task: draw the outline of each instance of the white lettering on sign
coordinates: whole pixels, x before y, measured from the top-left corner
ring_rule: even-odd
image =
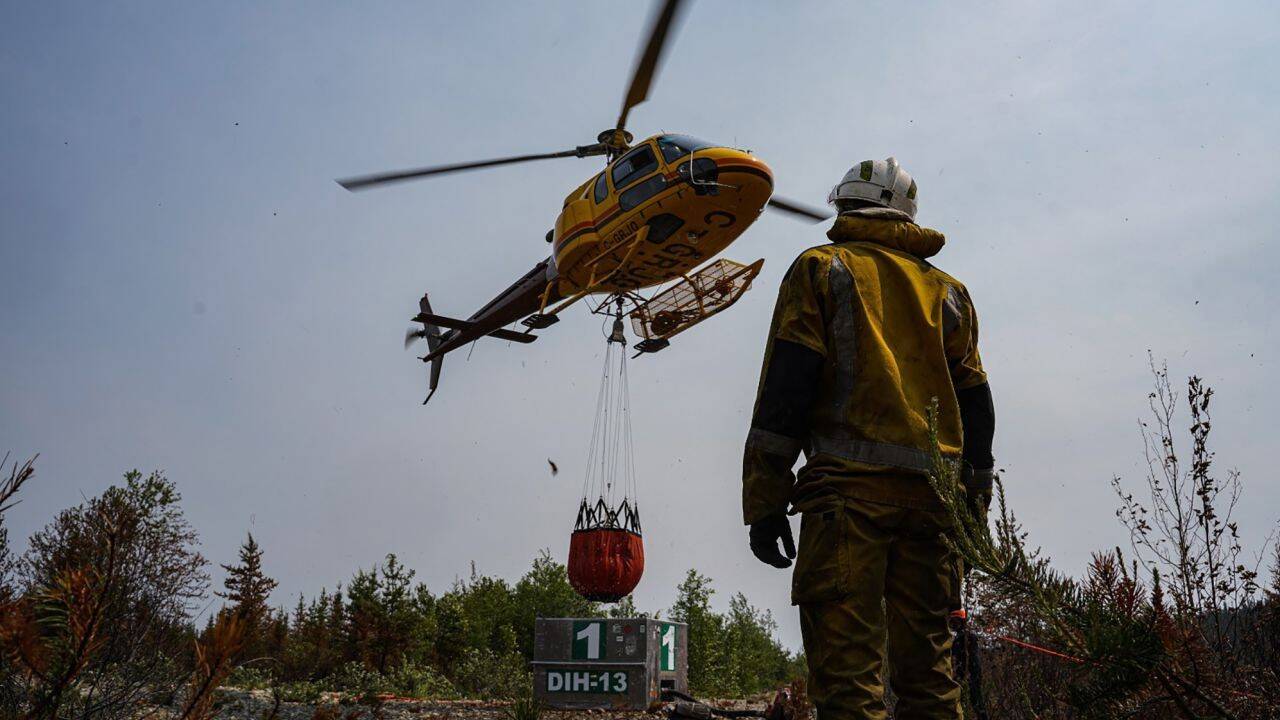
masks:
[[[546,677],[546,692],[561,693],[569,692],[580,693],[626,693],[629,687],[628,676],[625,671],[612,671],[594,672],[586,670],[548,670]]]

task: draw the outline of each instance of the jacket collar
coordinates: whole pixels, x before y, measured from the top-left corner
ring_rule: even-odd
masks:
[[[867,242],[908,253],[923,259],[936,255],[945,244],[945,235],[935,230],[921,227],[909,221],[891,218],[845,214],[837,217],[835,223],[826,235],[833,243],[854,242]]]

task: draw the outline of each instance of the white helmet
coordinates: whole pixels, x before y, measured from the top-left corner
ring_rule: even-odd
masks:
[[[893,157],[880,161],[864,161],[850,169],[829,194],[828,202],[844,212],[846,207],[853,205],[852,212],[895,217],[913,221],[917,210],[917,187],[915,182]],[[873,210],[866,206],[876,206]]]

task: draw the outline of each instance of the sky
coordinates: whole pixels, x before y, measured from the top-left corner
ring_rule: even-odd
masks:
[[[347,194],[332,179],[395,168],[569,148],[590,142],[614,121],[649,8],[645,2],[314,3],[5,3],[0,16],[0,452],[39,456],[36,476],[6,520],[18,545],[59,510],[99,493],[131,469],[162,469],[177,484],[217,583],[247,531],[260,540],[281,606],[345,580],[393,551],[437,592],[475,570],[516,580],[542,548],[563,562],[581,489],[604,342],[599,319],[578,306],[528,347],[488,339],[447,359],[440,391],[424,408],[425,367],[400,346],[419,296],[429,289],[436,312],[465,317],[540,260],[563,196],[601,168],[599,158],[550,161]],[[981,317],[981,349],[997,405],[996,461],[1030,537],[1066,571],[1081,572],[1091,552],[1127,543],[1110,480],[1140,489],[1145,471],[1139,427],[1152,383],[1147,357],[1167,363],[1176,383],[1195,373],[1212,385],[1217,468],[1239,470],[1246,492],[1236,511],[1248,552],[1259,553],[1280,516],[1272,449],[1280,412],[1275,314],[1280,177],[1280,6],[1269,2],[694,2],[649,98],[628,123],[641,136],[665,129],[749,149],[772,166],[779,194],[818,205],[851,164],[893,154],[920,184],[920,222],[948,235],[936,264],[967,283]],[[642,609],[666,608],[690,566],[713,578],[719,608],[737,591],[776,616],[784,643],[800,646],[788,575],[752,558],[740,514],[740,462],[776,287],[796,254],[825,241],[824,228],[766,213],[722,256],[766,263],[752,290],[733,308],[630,366],[639,499],[645,528],[646,572],[635,598]]]

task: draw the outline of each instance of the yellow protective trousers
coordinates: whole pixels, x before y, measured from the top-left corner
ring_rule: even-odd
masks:
[[[883,680],[887,676],[897,698],[895,720],[959,720],[961,688],[953,678],[950,655],[952,636],[948,623],[948,610],[957,606],[959,563],[940,539],[949,520],[945,513],[897,507],[859,500],[840,500],[833,497],[803,513],[792,595],[799,605],[803,640],[809,668],[809,692],[821,720],[881,720],[886,717]]]

